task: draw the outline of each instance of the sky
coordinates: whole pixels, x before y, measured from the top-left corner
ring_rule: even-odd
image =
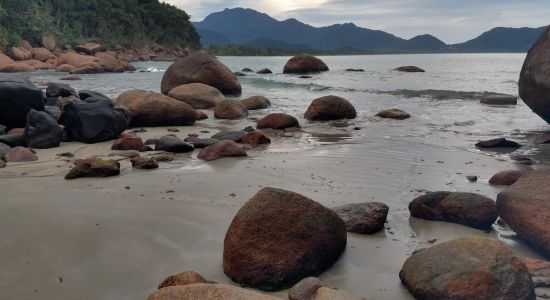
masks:
[[[403,38],[410,38],[420,34],[431,34],[448,43],[458,43],[471,39],[492,28],[501,26],[508,27],[540,27],[550,24],[550,0],[224,0],[163,0],[183,9],[190,15],[193,21],[201,21],[211,13],[220,11],[226,8],[242,7],[254,9],[266,13],[279,20],[295,18],[305,23],[315,26],[327,26],[338,23],[347,23],[352,22],[361,27],[383,30]]]

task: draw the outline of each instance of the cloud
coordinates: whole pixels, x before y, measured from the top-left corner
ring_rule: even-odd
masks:
[[[187,11],[194,21],[200,21],[209,14],[226,8],[241,7],[251,8],[268,14],[278,19],[295,18],[303,22],[316,26],[326,26],[338,23],[347,23],[352,22],[361,27],[383,30],[404,38],[409,38],[419,34],[429,33],[436,36],[449,43],[463,42],[470,39],[491,28],[500,26],[511,27],[537,27],[548,25],[550,13],[550,1],[546,0],[430,0],[251,0],[206,0],[200,1],[192,0],[165,0]]]

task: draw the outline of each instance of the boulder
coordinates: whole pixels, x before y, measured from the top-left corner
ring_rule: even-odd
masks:
[[[294,117],[287,114],[281,113],[274,113],[268,115],[257,121],[257,128],[260,129],[266,129],[264,128],[283,130],[289,128],[300,127],[299,121]]]
[[[256,130],[254,131],[248,132],[243,135],[242,142],[243,144],[247,144],[249,145],[254,146],[271,143],[271,139],[266,136],[265,135],[262,131]]]
[[[80,68],[85,66],[97,64],[97,62],[99,58],[91,56],[82,55],[71,51],[69,51],[59,55],[57,60],[58,64],[58,66],[65,65],[70,65],[77,68]]]
[[[103,94],[95,91],[87,90],[81,90],[78,92],[78,96],[81,100],[85,101],[89,98],[92,99],[97,100],[101,99],[107,101],[112,102],[112,100],[110,98]]]
[[[518,143],[513,141],[508,140],[505,138],[499,138],[490,140],[485,141],[481,141],[474,145],[478,148],[519,148],[522,146]]]
[[[0,52],[0,69],[8,65],[15,63],[15,61],[9,57],[4,54]]]
[[[179,59],[167,69],[162,79],[161,88],[162,93],[166,94],[175,87],[185,84],[192,83],[203,83],[215,87],[221,92],[226,95],[238,95],[242,93],[242,88],[238,79],[228,68],[211,55],[204,51],[199,51]]]
[[[550,170],[546,169],[541,169],[529,173],[523,176],[513,185],[498,195],[497,202],[497,206],[499,215],[511,229],[515,231],[521,239],[525,240],[547,257],[550,257],[550,222],[550,183]]]
[[[226,234],[224,243],[223,264],[224,272],[237,283],[259,289],[272,291],[289,288],[304,278],[321,274],[335,263],[345,249],[347,241],[346,225],[334,212],[310,199],[294,192],[268,187],[261,190],[241,208],[233,220]]]
[[[62,64],[58,66],[56,70],[58,72],[64,72],[71,73],[75,72],[78,68],[74,66],[67,64]]]
[[[196,119],[197,121],[202,120],[208,119],[208,115],[202,111],[197,110],[196,112],[197,116],[196,114]]]
[[[136,156],[131,158],[132,167],[136,169],[143,169],[145,170],[156,169],[159,167],[156,161],[152,158],[148,158],[139,156]]]
[[[41,40],[41,43],[43,47],[50,51],[54,51],[56,48],[56,40],[54,37],[50,36],[43,36]]]
[[[402,120],[410,118],[411,116],[410,114],[402,110],[398,109],[390,109],[379,112],[376,116],[383,118],[387,118],[399,120]]]
[[[289,290],[288,299],[291,300],[314,300],[318,290],[323,287],[327,287],[325,283],[319,279],[315,277],[308,277],[303,279],[296,284]]]
[[[231,140],[235,142],[240,143],[245,133],[246,132],[240,131],[223,131],[213,135],[211,138],[213,139],[224,140]]]
[[[32,109],[27,116],[27,122],[24,133],[27,144],[28,147],[40,149],[47,149],[57,147],[59,146],[63,138],[63,133],[61,128],[53,116],[44,111],[39,112]]]
[[[65,127],[69,139],[86,143],[94,143],[103,142],[115,139],[128,128],[130,121],[129,113],[123,108],[115,107],[113,103],[109,101],[104,101],[86,102],[78,100],[77,101],[68,103],[64,106],[62,114],[58,122]]]
[[[210,146],[215,144],[221,140],[217,139],[211,138],[204,139],[196,137],[188,137],[183,140],[186,142],[191,143],[194,147],[196,149],[202,149]]]
[[[176,153],[180,153],[193,152],[195,148],[190,144],[183,141],[177,137],[172,135],[168,135],[162,137],[157,140],[155,146],[155,150]]]
[[[411,73],[421,72],[425,72],[426,71],[416,66],[401,66],[403,67],[399,67],[393,70],[395,70],[395,71]]]
[[[526,58],[520,74],[519,87],[519,94],[522,100],[538,115],[547,122],[550,123],[550,50],[550,28],[548,28],[541,36],[537,42],[531,48]]]
[[[306,54],[302,54],[292,58],[285,64],[283,73],[292,73],[296,74],[313,73],[328,71],[330,70],[325,63],[321,60],[311,55]]]
[[[244,68],[240,71],[247,73],[255,72],[252,70],[253,69],[248,68]]]
[[[388,215],[389,208],[386,204],[377,202],[368,202],[366,203],[350,204],[337,207],[333,209],[341,219],[345,222],[348,233],[349,232],[361,234],[373,234],[383,229]]]
[[[213,87],[200,83],[192,83],[178,86],[169,91],[167,95],[172,98],[186,103],[190,105],[196,109],[207,109],[215,107],[218,103],[224,101],[225,97],[220,91]]]
[[[271,106],[271,102],[266,97],[260,96],[254,96],[241,100],[240,103],[249,110],[256,110],[265,109]]]
[[[247,75],[241,72],[234,72],[234,75],[238,77],[243,77]]]
[[[314,100],[310,105],[305,114],[305,118],[311,121],[324,121],[328,120],[349,119],[353,119],[357,117],[357,113],[353,105],[347,100],[343,98],[335,96],[326,96]]]
[[[196,118],[196,111],[188,104],[158,93],[140,90],[133,90],[121,94],[116,100],[116,104],[124,106],[128,108],[132,117],[131,126],[135,127],[154,126],[183,126],[194,125]]]
[[[518,100],[516,96],[508,95],[488,95],[490,96],[483,97],[480,101],[480,103],[484,104],[493,105],[517,105]]]
[[[25,77],[18,75],[14,75],[0,74],[0,124],[2,124],[9,128],[25,127],[27,116],[30,110],[33,109],[40,111],[44,111],[43,96],[42,90],[36,86],[29,80]]]
[[[46,48],[34,48],[31,50],[32,58],[34,58],[36,60],[40,61],[45,62],[50,59],[56,58],[56,56]]]
[[[55,69],[55,66],[48,63],[37,60],[26,60],[28,61],[23,61],[19,63],[24,64],[34,69],[35,70],[40,70]]]
[[[0,68],[0,73],[15,73],[32,72],[36,70],[32,67],[22,62],[15,62],[17,63],[10,64]]]
[[[409,210],[412,216],[417,218],[435,221],[443,221],[456,223],[475,228],[485,230],[490,229],[492,225],[498,217],[498,215],[495,202],[491,199],[481,195],[470,193],[436,192],[430,192],[425,195],[415,198],[409,205]]]
[[[281,300],[281,299],[266,295],[261,294],[257,292],[223,284],[210,284],[198,283],[182,286],[173,286],[160,289],[148,297],[147,300],[193,300],[204,299],[227,300]]]
[[[65,76],[67,77],[63,77],[59,78],[59,80],[68,81],[78,81],[82,80],[82,78],[77,76]]]
[[[76,161],[75,165],[65,177],[65,179],[70,180],[79,178],[90,177],[105,177],[118,176],[120,173],[120,162],[113,160],[105,160],[98,158],[90,158],[86,159],[81,159]]]
[[[29,41],[25,40],[21,40],[20,45],[19,43],[19,47],[29,51],[33,48]]]
[[[192,271],[187,271],[169,277],[164,280],[157,288],[160,289],[172,286],[183,286],[193,284],[202,283],[209,284],[214,282],[205,279],[204,277],[197,273]]]
[[[71,87],[67,84],[51,82],[47,84],[46,92],[46,96],[49,97],[55,97],[55,98],[59,97],[64,98],[72,96],[78,97],[78,95],[76,91]]]
[[[104,51],[104,49],[100,44],[96,43],[85,43],[75,47],[74,50],[78,52],[81,52],[87,55],[93,55],[99,52]]]
[[[523,172],[518,170],[506,170],[498,173],[493,176],[489,181],[490,184],[495,185],[506,186],[510,186],[512,185],[523,176]]]
[[[246,157],[247,155],[245,150],[235,142],[231,140],[221,140],[215,144],[202,149],[199,153],[197,157],[202,160],[209,161],[217,160],[217,159],[229,157]]]
[[[531,259],[524,259],[523,261],[527,267],[532,277],[535,288],[550,288],[550,262],[543,261]]]
[[[115,140],[111,148],[113,150],[140,150],[144,145],[143,141],[141,138],[134,134],[130,134],[128,135],[124,135],[119,138]]]
[[[248,111],[239,101],[233,100],[225,100],[218,103],[214,109],[214,114],[215,118],[222,119],[229,119],[231,120],[242,119],[248,116]]]
[[[402,282],[412,295],[419,299],[502,299],[535,300],[535,295],[532,279],[525,264],[508,249],[506,245],[499,241],[480,237],[470,237],[449,241],[417,252],[407,259],[403,266],[399,275]]]
[[[266,69],[262,69],[256,72],[258,74],[271,74],[273,73],[270,69],[264,68]]]
[[[39,159],[38,158],[35,152],[31,149],[19,146],[18,146],[11,149],[4,153],[4,160],[7,162],[27,162],[36,161]]]
[[[13,47],[10,49],[10,53],[9,53],[11,58],[16,61],[22,61],[32,59],[32,55],[30,51],[21,47]]]

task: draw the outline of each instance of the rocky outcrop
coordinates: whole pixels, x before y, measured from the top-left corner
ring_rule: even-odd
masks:
[[[126,107],[130,111],[131,119],[131,126],[135,127],[156,126],[188,126],[194,124],[197,116],[196,111],[188,104],[158,93],[140,90],[133,90],[121,94],[116,100],[116,104]]]
[[[63,138],[62,130],[55,119],[45,111],[39,112],[32,109],[27,116],[27,122],[24,133],[27,144],[28,147],[40,149],[47,149],[59,146]]]
[[[45,62],[51,59],[55,59],[56,57],[54,54],[45,48],[33,48],[31,51],[32,57],[36,60],[43,62]]]
[[[533,282],[525,264],[508,249],[506,245],[499,241],[478,237],[471,237],[445,242],[424,250],[418,251],[406,260],[399,275],[402,282],[413,296],[419,299],[467,299],[471,300],[498,299],[535,300]]]
[[[383,118],[387,118],[399,120],[404,120],[410,118],[411,116],[410,114],[402,110],[398,109],[390,109],[379,112],[376,116]]]
[[[242,119],[248,116],[248,111],[239,101],[233,100],[225,100],[218,103],[214,109],[214,114],[215,118],[222,119],[229,119],[231,120]]]
[[[509,227],[517,233],[520,238],[526,241],[541,252],[545,256],[550,257],[550,222],[550,183],[550,170],[545,169],[533,171],[521,177],[514,185],[499,194],[497,200],[497,206],[499,215],[506,223]]]
[[[223,265],[225,273],[237,283],[255,288],[272,291],[290,287],[304,278],[319,275],[335,263],[345,249],[347,240],[346,228],[344,223],[334,212],[310,199],[296,193],[276,188],[265,188],[260,191],[242,207],[234,218],[226,234],[224,244]]]
[[[215,88],[201,83],[192,83],[178,86],[169,91],[167,95],[172,98],[186,103],[190,105],[196,109],[207,109],[215,107],[219,103],[225,100],[225,96],[221,92]]]
[[[329,120],[348,119],[352,119],[356,118],[357,114],[354,106],[347,100],[343,98],[335,96],[326,96],[313,100],[305,114],[305,118],[311,121],[324,121]]]
[[[347,231],[360,234],[373,234],[383,229],[388,215],[389,207],[383,203],[375,202],[368,202],[366,203],[350,204],[337,207],[333,209],[346,224]]]
[[[302,54],[292,58],[285,64],[283,72],[284,73],[302,74],[309,73],[315,73],[329,71],[329,69],[325,63],[321,60],[311,55],[306,54]]]
[[[77,160],[74,167],[70,171],[64,178],[68,180],[87,177],[107,177],[116,176],[120,174],[120,163],[114,160],[105,160],[98,158],[90,158],[86,159]]]
[[[437,192],[430,192],[413,200],[409,205],[409,210],[412,216],[417,218],[436,221],[443,221],[461,224],[467,226],[483,230],[490,229],[492,225],[498,217],[498,215],[495,202],[491,199],[481,195],[469,193]]]
[[[235,142],[231,140],[222,140],[215,144],[202,149],[198,154],[197,158],[207,161],[211,161],[216,160],[221,158],[232,157],[246,157],[247,155],[245,150]]]
[[[256,110],[265,109],[271,106],[271,104],[270,100],[263,96],[254,96],[241,100],[240,103],[249,110]]]
[[[211,55],[204,51],[199,51],[185,57],[179,59],[167,69],[163,77],[161,85],[161,93],[166,94],[175,87],[185,84],[194,83],[202,83],[216,88],[225,95],[238,95],[242,93],[242,88],[238,79],[228,68]]]
[[[0,68],[0,73],[15,73],[32,72],[36,70],[32,67],[28,65],[23,62],[15,62],[17,63],[10,64]]]
[[[294,117],[287,114],[281,113],[274,113],[268,115],[257,121],[257,128],[260,129],[266,129],[264,128],[283,130],[287,128],[300,127],[299,121]]]
[[[138,136],[134,134],[124,134],[116,140],[114,142],[111,148],[113,150],[140,150],[144,145],[143,140]]]
[[[0,74],[0,124],[2,124],[9,128],[23,128],[26,124],[28,112],[32,109],[43,112],[44,108],[42,90],[34,85],[34,84],[25,77],[18,75],[14,75]]]
[[[550,50],[550,28],[548,28],[530,50],[526,58],[520,74],[519,87],[519,93],[521,98],[533,111],[550,124]]]
[[[184,286],[175,286],[163,288],[157,291],[148,297],[147,300],[192,300],[205,299],[228,300],[281,300],[281,299],[266,295],[254,291],[223,284],[210,284],[198,283]]]
[[[131,158],[132,167],[136,169],[150,170],[159,168],[159,167],[155,159],[147,157],[136,156]]]

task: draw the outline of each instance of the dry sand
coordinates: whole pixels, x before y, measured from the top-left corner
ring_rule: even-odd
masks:
[[[274,141],[271,146],[250,149],[248,158],[238,159],[229,158],[207,163],[196,159],[197,150],[193,155],[178,155],[175,161],[161,164],[161,169],[151,171],[133,170],[127,160],[122,161],[123,170],[121,176],[103,179],[82,179],[70,181],[62,179],[73,164],[64,158],[56,157],[56,153],[71,151],[79,158],[110,153],[110,143],[91,145],[68,143],[59,148],[37,151],[41,162],[10,165],[0,171],[0,299],[145,299],[166,276],[188,270],[193,270],[212,280],[223,283],[232,283],[222,272],[223,241],[225,232],[238,209],[263,186],[273,186],[298,192],[329,207],[350,203],[378,201],[388,204],[390,208],[389,221],[384,231],[371,236],[349,234],[347,250],[336,264],[320,277],[330,285],[368,299],[413,299],[399,281],[398,273],[407,256],[416,249],[429,246],[433,238],[440,242],[466,236],[485,236],[502,240],[511,246],[520,256],[538,258],[524,243],[517,241],[512,232],[495,225],[496,230],[488,233],[458,225],[409,218],[408,203],[423,190],[445,190],[481,193],[494,199],[501,189],[489,186],[488,179],[497,171],[520,167],[512,161],[469,151],[431,145],[405,136],[389,136],[344,128],[328,134],[299,134],[295,137],[281,137],[279,132],[269,132]],[[139,135],[145,138],[158,137],[168,133],[165,128],[155,128]],[[181,128],[180,137],[206,128],[198,126]],[[466,175],[479,175],[479,183],[467,182]],[[273,295],[286,297],[286,290]],[[201,136],[209,136],[217,131],[206,127],[212,132]]]

